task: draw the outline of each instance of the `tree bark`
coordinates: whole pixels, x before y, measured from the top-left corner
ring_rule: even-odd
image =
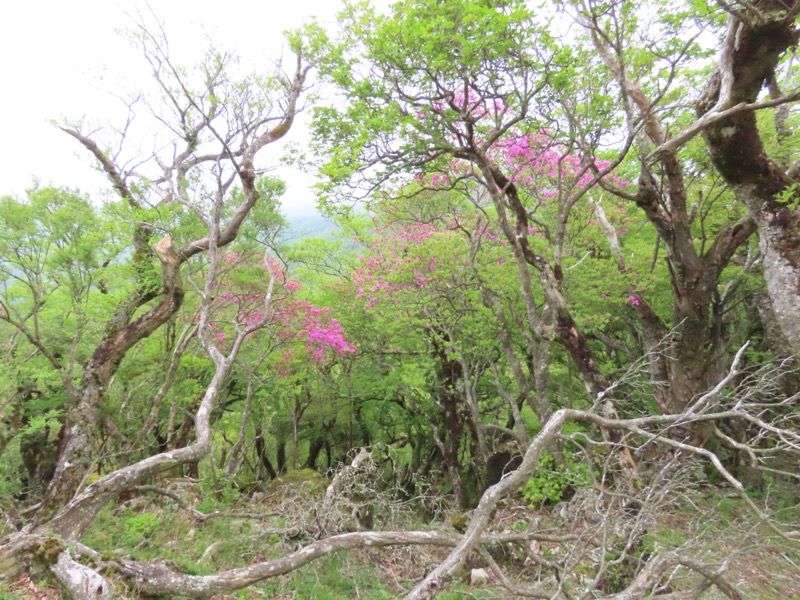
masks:
[[[105,578],[96,571],[74,560],[68,550],[64,550],[59,556],[57,561],[50,569],[67,591],[73,600],[111,600],[113,596],[112,588]]]
[[[228,476],[232,476],[235,472],[238,465],[238,459],[240,453],[244,447],[246,439],[246,434],[250,413],[254,391],[253,373],[248,373],[246,397],[241,419],[238,437],[230,451],[226,472]],[[266,457],[266,455],[262,437],[258,435],[256,443],[257,447],[259,438],[262,443],[259,453],[261,457]]]
[[[276,479],[279,472],[283,474],[285,467],[285,453],[282,455],[280,451],[284,446],[279,444],[278,453],[278,470],[277,473],[271,462],[267,453],[266,442],[263,435],[263,428],[258,424],[255,429],[255,437],[254,444],[257,457],[259,461],[259,468],[258,479],[263,481],[263,470],[272,479]],[[283,455],[283,461],[280,460]]]
[[[286,556],[260,563],[211,575],[199,576],[174,572],[157,563],[141,563],[125,560],[121,561],[120,570],[122,574],[132,579],[143,592],[161,596],[166,595],[196,598],[207,598],[247,587],[259,581],[294,571],[305,564],[332,553],[350,549],[366,547],[374,548],[395,545],[419,545],[452,546],[457,542],[459,535],[430,531],[426,532],[362,532],[342,534],[314,542]]]
[[[716,380],[725,345],[719,314],[712,311],[721,275],[734,253],[754,231],[756,225],[749,219],[730,224],[719,233],[707,251],[698,251],[692,231],[683,167],[677,152],[678,146],[672,147],[654,105],[644,92],[641,83],[629,75],[623,42],[626,36],[621,29],[621,16],[612,9],[613,17],[604,22],[608,14],[595,12],[588,2],[578,20],[589,32],[601,59],[617,81],[628,124],[630,139],[640,138],[641,154],[646,157],[651,143],[659,147],[659,151],[653,154],[658,162],[652,165],[642,160],[637,190],[632,194],[621,190],[602,179],[597,183],[618,196],[636,204],[654,227],[665,247],[673,292],[673,325],[668,348],[662,349],[651,360],[653,374],[663,378],[664,386],[656,392],[656,399],[662,412],[679,412]],[[671,329],[662,324],[640,295],[632,293],[637,301],[635,308],[643,329],[649,352]],[[644,137],[636,131],[639,123],[643,124]],[[660,168],[661,181],[653,171],[656,165]],[[624,262],[619,262],[620,269],[625,270]]]
[[[776,318],[795,354],[800,356],[800,218],[796,206],[796,193],[789,188],[799,180],[785,172],[767,155],[757,124],[755,111],[744,111],[714,122],[702,131],[715,166],[734,190],[738,199],[748,208],[757,225],[765,278]],[[710,76],[696,107],[698,117],[722,111],[741,102],[752,103],[773,75],[780,58],[789,47],[797,42],[799,34],[794,21],[800,11],[799,2],[770,2],[765,0],[757,3],[760,14],[758,19],[749,15],[731,16],[718,64]]]

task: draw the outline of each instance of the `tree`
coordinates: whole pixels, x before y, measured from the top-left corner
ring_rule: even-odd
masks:
[[[5,407],[6,415],[30,431],[21,441],[21,453],[27,472],[22,491],[37,495],[51,478],[58,454],[58,443],[64,430],[54,424],[68,403],[68,390],[98,339],[93,323],[94,319],[108,317],[114,302],[127,291],[124,280],[119,280],[122,265],[115,264],[122,247],[115,241],[121,232],[106,216],[96,211],[87,199],[70,190],[37,187],[28,191],[24,200],[6,197],[0,201],[0,217],[3,227],[0,271],[3,283],[0,298],[0,321],[5,323],[9,341],[6,355],[10,382],[16,381],[17,390],[8,394],[12,400]],[[116,285],[116,294],[108,294],[112,280]]]
[[[221,249],[232,243],[260,198],[258,153],[291,130],[310,66],[304,60],[301,38],[292,41],[297,57],[293,72],[287,75],[278,69],[272,77],[250,75],[237,82],[229,72],[232,56],[211,50],[193,71],[173,64],[162,28],[140,25],[134,37],[151,67],[157,90],[154,115],[174,136],[161,151],[140,160],[134,169],[124,163],[124,151],[110,152],[92,135],[75,126],[61,126],[95,158],[127,209],[131,239],[128,252],[119,259],[130,264],[132,279],[105,324],[98,342],[76,374],[76,356],[59,354],[35,328],[43,304],[41,287],[57,283],[43,279],[39,265],[48,257],[37,250],[36,263],[24,258],[27,271],[22,282],[30,293],[28,311],[3,305],[2,319],[17,329],[60,376],[68,397],[61,447],[55,471],[35,518],[35,533],[52,532],[67,540],[78,540],[100,509],[121,491],[175,465],[196,461],[210,451],[209,417],[245,338],[264,324],[260,320],[239,330],[226,355],[215,346],[210,327]],[[197,337],[214,364],[212,377],[202,396],[196,421],[197,442],[182,448],[150,457],[112,472],[82,490],[82,484],[94,463],[100,412],[113,377],[130,350],[168,322],[180,310],[186,294],[181,270],[194,257],[204,254],[208,256],[202,283]],[[197,237],[158,218],[177,210],[203,232]],[[24,538],[5,541],[4,554],[12,556],[27,543]],[[72,296],[88,293],[97,284],[79,279]],[[117,142],[124,149],[130,121]],[[5,274],[16,277],[19,266],[10,265]],[[155,242],[160,229],[172,232]],[[270,290],[266,290],[265,307],[269,310]]]
[[[647,294],[635,294],[635,306],[644,336],[650,347],[674,329],[671,339],[675,359],[651,365],[654,378],[669,384],[655,391],[661,410],[677,411],[719,377],[724,353],[732,338],[725,319],[739,286],[723,287],[731,263],[755,229],[749,217],[731,212],[725,222],[710,224],[707,209],[700,209],[704,195],[710,198],[726,197],[728,191],[714,182],[701,155],[692,154],[695,165],[690,179],[683,173],[688,170],[675,152],[660,152],[654,163],[650,150],[667,141],[666,123],[680,122],[681,107],[676,106],[693,81],[691,72],[684,74],[684,61],[703,53],[696,36],[708,25],[689,22],[690,9],[664,7],[660,14],[649,18],[653,27],[646,33],[636,33],[635,23],[639,16],[632,5],[604,7],[590,3],[576,4],[575,20],[587,29],[592,47],[617,88],[621,101],[616,121],[581,109],[571,100],[563,100],[571,134],[580,150],[593,156],[602,142],[602,135],[621,125],[627,129],[626,144],[620,151],[620,158],[627,155],[633,167],[638,163],[639,178],[635,187],[622,188],[609,179],[598,180],[598,185],[639,209],[657,235],[655,255],[663,244],[673,296],[672,315],[660,315],[649,306]],[[609,244],[622,271],[632,268],[621,253],[614,228],[604,227]],[[605,81],[595,87],[589,84],[589,94],[609,94]],[[692,205],[690,198],[695,193],[702,200]],[[656,100],[652,104],[647,94],[654,93]],[[665,110],[661,113],[656,112],[656,105]]]
[[[693,188],[713,199],[698,203],[693,215],[680,159],[669,149],[658,103],[680,108],[677,83],[687,86],[698,80],[691,62],[704,56],[697,37],[705,25],[694,18],[692,6],[664,6],[654,15],[626,3],[583,5],[576,19],[590,31],[591,51],[579,43],[555,43],[521,3],[400,2],[382,15],[363,5],[349,4],[344,14],[347,40],[321,69],[351,102],[343,108],[317,109],[316,133],[330,209],[389,190],[426,204],[429,198],[409,184],[415,177],[430,189],[460,190],[472,200],[486,193],[491,200],[490,216],[506,240],[519,266],[519,285],[525,302],[527,322],[537,341],[552,339],[565,348],[585,383],[591,401],[600,403],[610,421],[622,410],[640,410],[598,365],[599,347],[628,350],[626,345],[599,330],[596,345],[576,317],[576,302],[565,272],[564,251],[576,261],[594,262],[593,251],[580,258],[571,254],[588,238],[568,236],[577,219],[588,217],[621,277],[629,281],[627,299],[638,328],[635,353],[649,363],[650,375],[643,384],[656,398],[656,409],[666,415],[682,413],[722,377],[732,343],[738,341],[732,315],[742,298],[745,276],[754,268],[745,244],[756,228],[748,215],[736,210],[722,211],[716,201],[731,196],[697,151]],[[635,280],[648,263],[626,257],[608,205],[645,226],[652,255],[651,274],[666,247],[671,307]],[[722,431],[696,424],[697,431],[675,430],[674,435],[722,444],[729,452],[739,452]],[[591,64],[600,59],[612,78],[575,77],[575,64]],[[543,177],[538,160],[552,150],[556,159]],[[666,113],[669,123],[683,124],[678,110]],[[653,22],[653,29],[635,29],[646,18]],[[656,75],[646,88],[639,84],[650,72]],[[622,131],[624,136],[610,149],[604,147]],[[534,234],[541,232],[549,244],[539,245]],[[434,574],[428,578],[429,592],[438,583]],[[639,214],[628,211],[620,200],[638,208]],[[618,441],[615,432],[606,430],[608,442]],[[630,186],[631,173],[638,173],[638,183]]]
[[[743,287],[733,274],[754,269],[745,244],[757,228],[750,215],[732,210],[725,216],[717,206],[733,192],[720,182],[698,149],[693,152],[692,180],[687,180],[676,149],[718,117],[695,123],[669,143],[666,124],[686,122],[680,94],[699,81],[689,61],[709,55],[697,36],[716,27],[713,12],[707,21],[694,19],[692,7],[664,7],[657,15],[641,14],[630,4],[575,3],[574,19],[588,30],[590,49],[580,41],[556,43],[521,4],[510,2],[497,5],[436,3],[423,9],[436,11],[439,24],[422,23],[420,3],[397,6],[390,16],[375,15],[354,5],[347,12],[348,39],[361,42],[331,57],[326,73],[353,102],[348,110],[317,110],[319,145],[332,155],[324,167],[331,202],[351,188],[366,191],[401,178],[410,169],[456,188],[469,179],[487,192],[493,203],[493,217],[520,263],[520,286],[533,291],[527,267],[532,267],[550,314],[537,314],[533,298],[527,300],[530,323],[540,339],[556,339],[568,352],[593,398],[608,388],[590,337],[593,332],[576,320],[565,280],[563,258],[578,248],[567,239],[568,230],[585,217],[603,237],[621,276],[631,281],[628,295],[641,332],[640,352],[645,352],[670,335],[674,361],[655,352],[652,366],[653,392],[661,411],[677,411],[719,377],[731,345],[738,341],[731,331],[731,316]],[[621,251],[619,234],[603,206],[629,213],[622,202],[640,209],[635,222],[646,222],[653,256],[650,273],[659,265],[659,251],[664,248],[673,297],[669,314],[651,302],[641,281],[648,275],[644,261],[633,261]],[[602,64],[610,79],[589,78],[577,73],[574,64]],[[533,229],[549,238],[544,248],[532,237]],[[610,149],[608,141],[622,132],[622,139]],[[646,32],[636,30],[639,21],[652,25]],[[629,185],[630,173],[639,173],[636,186]],[[612,94],[619,94],[623,102],[614,104]],[[387,119],[377,116],[386,110],[393,116]],[[693,192],[702,200],[692,206]]]
[[[505,2],[496,6],[480,3],[395,3],[390,16],[381,16],[361,5],[349,5],[345,17],[347,45],[354,53],[333,53],[323,70],[352,100],[345,111],[317,110],[317,139],[330,157],[323,168],[330,190],[352,187],[366,191],[412,170],[432,175],[450,175],[452,161],[460,161],[467,166],[466,172],[459,172],[456,180],[473,179],[491,197],[496,222],[510,246],[517,264],[531,327],[540,337],[557,340],[566,348],[592,397],[596,397],[609,387],[581,330],[574,320],[562,290],[562,273],[549,257],[534,250],[529,239],[529,215],[511,178],[501,169],[494,152],[503,141],[528,135],[537,124],[529,122],[535,102],[547,97],[546,87],[551,73],[567,56],[559,55],[522,2]],[[546,317],[538,313],[533,296],[529,265],[537,276],[548,308]],[[604,404],[611,415],[615,410],[607,397]],[[369,71],[360,69],[363,60],[369,63]]]
[[[796,356],[800,353],[800,265],[797,203],[794,197],[798,174],[796,164],[787,169],[767,153],[757,122],[755,109],[776,106],[798,99],[795,91],[780,90],[777,80],[779,66],[788,49],[796,43],[798,32],[796,22],[800,9],[797,3],[755,2],[744,6],[742,11],[726,5],[725,9],[729,14],[725,38],[721,43],[718,63],[714,66],[696,106],[697,119],[681,137],[670,140],[674,148],[689,135],[701,130],[715,165],[757,224],[765,278],[776,317]],[[786,138],[785,111],[777,109],[775,119],[779,137]],[[772,100],[759,103],[757,99],[766,85]]]

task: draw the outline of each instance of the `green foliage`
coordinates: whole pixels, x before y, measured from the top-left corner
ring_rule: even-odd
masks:
[[[0,465],[0,498],[4,498],[9,497],[22,491],[22,484],[20,474],[23,468],[22,459],[20,453],[20,437],[18,435],[5,446]],[[9,437],[16,435],[13,431]],[[5,432],[4,435],[10,435]]]
[[[800,205],[800,183],[794,183],[789,185],[779,194],[775,197],[778,201],[787,204],[793,210],[797,210]]]
[[[215,510],[226,509],[241,498],[241,492],[236,482],[227,478],[219,480],[207,478],[201,480],[201,488],[204,492],[201,500],[195,508],[202,513],[209,513]]]
[[[521,490],[524,499],[532,506],[538,506],[555,503],[563,499],[565,495],[569,490],[573,491],[590,483],[589,469],[585,463],[574,461],[568,458],[565,465],[557,465],[553,455],[548,452],[540,456],[537,468],[531,477]]]
[[[39,414],[31,417],[25,426],[18,432],[20,436],[32,435],[46,429],[48,430],[51,440],[55,440],[62,425],[60,420],[63,415],[62,411],[49,410],[43,414]]]
[[[348,556],[346,552],[335,555],[326,557],[312,569],[307,568],[300,571],[295,577],[292,584],[294,593],[298,598],[313,598],[317,600],[339,600],[344,598],[367,597],[375,599],[390,598],[395,595],[375,578],[375,574],[371,569],[357,568],[348,565]]]
[[[122,531],[120,538],[121,542],[127,547],[134,547],[142,541],[150,537],[159,528],[159,518],[154,514],[145,512],[128,516],[121,519]]]
[[[340,16],[343,32],[334,44],[338,50],[319,62],[320,73],[342,89],[350,101],[344,109],[321,107],[315,109],[314,144],[319,154],[327,157],[320,169],[328,182],[325,191],[332,194],[365,164],[375,165],[377,177],[397,175],[397,181],[407,182],[409,174],[400,173],[396,167],[375,164],[378,156],[408,156],[416,163],[415,155],[435,149],[426,161],[433,170],[446,166],[446,160],[435,160],[452,145],[453,126],[464,127],[458,121],[464,99],[448,98],[448,94],[464,94],[466,84],[490,104],[500,100],[511,109],[525,106],[530,100],[530,95],[545,73],[537,44],[539,32],[525,3],[515,0],[492,4],[475,1],[410,0],[395,3],[388,14],[381,14],[365,3],[349,2]],[[496,116],[499,121],[508,120],[509,116],[500,114],[498,107]],[[487,122],[479,126],[488,133],[493,123]],[[361,68],[365,60],[372,63],[372,69]],[[343,193],[342,199],[352,200],[352,193]],[[374,144],[376,137],[387,143]]]

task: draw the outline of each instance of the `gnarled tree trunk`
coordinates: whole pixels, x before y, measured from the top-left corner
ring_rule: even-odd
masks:
[[[737,197],[749,210],[757,224],[765,278],[777,321],[796,354],[800,356],[800,215],[796,207],[797,194],[789,188],[799,181],[794,168],[785,173],[767,154],[757,124],[755,110],[734,113],[711,123],[702,131],[714,164],[725,179],[734,189]],[[794,21],[800,12],[798,1],[778,2],[763,0],[753,3],[758,10],[758,17],[747,11],[730,16],[728,31],[717,66],[709,78],[696,107],[698,117],[707,117],[743,103],[754,103],[765,84],[771,79],[782,55],[800,36]]]

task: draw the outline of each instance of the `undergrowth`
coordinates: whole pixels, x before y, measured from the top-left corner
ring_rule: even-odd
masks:
[[[264,494],[252,499],[225,491],[215,496],[215,500],[202,503],[203,511],[224,509],[266,513],[268,517],[256,520],[219,518],[201,522],[165,497],[143,496],[105,508],[83,541],[109,559],[129,557],[141,560],[162,560],[180,572],[202,575],[283,556],[312,541],[304,537],[282,537],[265,531],[292,525],[282,517],[281,501],[276,495]],[[793,551],[747,511],[742,500],[730,491],[709,488],[694,492],[644,536],[641,552],[646,553],[683,547],[704,558],[732,556],[726,576],[748,598],[758,600],[799,600],[800,596],[800,552]],[[218,599],[285,598],[325,600],[351,599],[378,600],[401,597],[422,575],[448,553],[445,549],[398,548],[353,550],[329,556],[294,572]],[[537,522],[541,528],[555,528],[566,525],[544,509],[528,506],[522,495],[499,511],[496,519],[506,531],[524,530],[528,522]],[[446,600],[474,598],[510,597],[493,576],[485,586],[471,586],[467,571],[437,597]],[[45,581],[36,583],[25,580],[0,588],[0,600],[35,598],[44,600],[60,598],[57,588]],[[764,493],[755,499],[789,522],[800,518],[800,508],[783,497]],[[517,582],[531,583],[531,567],[511,555],[503,570]],[[120,584],[117,588],[119,598],[137,598]],[[541,552],[556,557],[558,549],[544,544]],[[404,527],[429,528],[429,524],[404,522]],[[319,499],[320,487],[310,492],[309,503]],[[705,597],[714,600],[725,597],[712,589]],[[483,566],[478,558],[473,566]]]

